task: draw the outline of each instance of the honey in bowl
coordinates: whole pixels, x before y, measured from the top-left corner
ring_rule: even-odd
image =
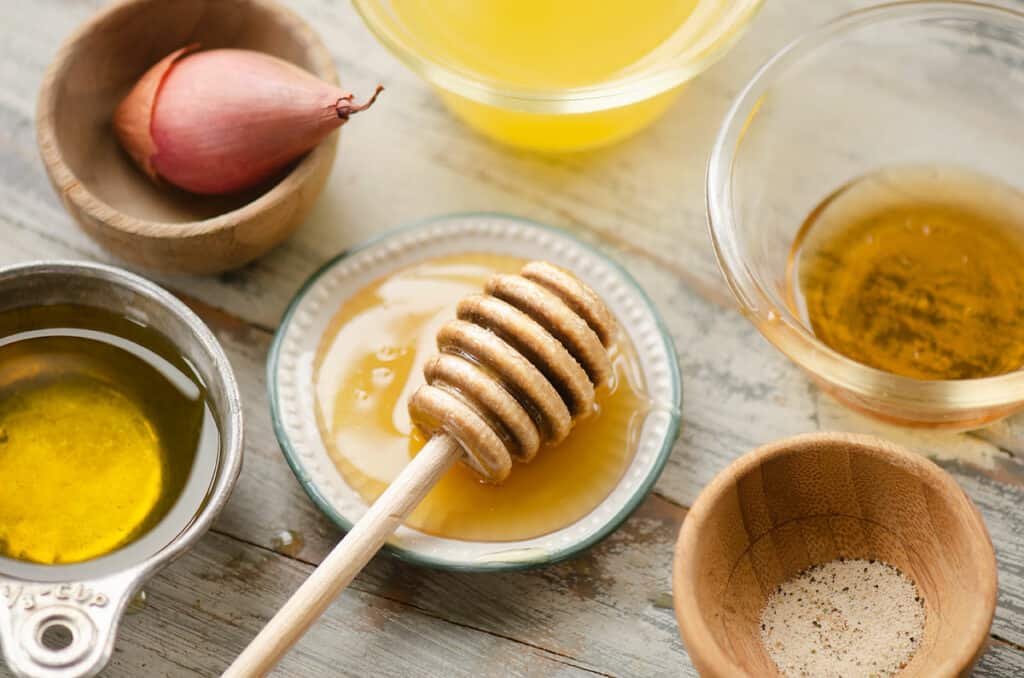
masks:
[[[901,167],[870,174],[841,187],[811,212],[793,245],[787,274],[791,305],[819,339],[838,352],[861,363],[892,373],[924,380],[983,378],[1012,372],[1024,366],[1024,193],[989,177],[950,167]]]
[[[314,368],[317,421],[330,456],[348,485],[371,504],[426,442],[411,422],[407,409],[408,398],[423,383],[422,364],[438,352],[434,341],[440,326],[454,317],[457,301],[481,290],[492,273],[517,273],[526,261],[514,257],[482,254],[465,254],[427,260],[394,272],[360,290],[342,304],[321,341]],[[633,457],[644,418],[651,408],[636,353],[622,332],[610,354],[615,372],[614,383],[598,394],[596,411],[579,421],[563,443],[544,449],[529,464],[518,464],[506,482],[499,486],[482,483],[474,472],[461,464],[452,467],[405,522],[412,528],[441,537],[479,541],[510,541],[537,537],[565,527],[586,515],[613,490]]]
[[[215,473],[220,440],[201,380],[168,339],[153,330],[112,312],[83,306],[57,305],[15,309],[0,313],[0,505],[0,557],[45,564],[71,564],[107,555],[153,532],[166,533],[168,541],[190,523],[195,510],[171,513],[176,504],[191,503],[188,509],[201,507]]]

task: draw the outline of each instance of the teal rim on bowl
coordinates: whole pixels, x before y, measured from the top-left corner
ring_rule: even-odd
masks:
[[[485,213],[445,215],[396,230],[346,251],[329,261],[304,283],[287,309],[269,352],[267,378],[274,430],[287,461],[308,496],[339,528],[348,531],[368,506],[346,483],[330,458],[317,426],[312,384],[315,356],[326,326],[343,302],[352,294],[385,275],[413,263],[450,254],[488,252],[530,259],[543,258],[574,271],[606,300],[635,347],[654,406],[641,427],[637,451],[613,491],[583,518],[554,532],[526,540],[491,542],[450,539],[427,534],[403,525],[383,548],[394,556],[417,565],[459,571],[512,571],[554,563],[578,554],[602,540],[623,523],[648,494],[664,468],[678,434],[681,411],[681,385],[679,367],[673,343],[649,297],[623,267],[564,231],[513,216]]]

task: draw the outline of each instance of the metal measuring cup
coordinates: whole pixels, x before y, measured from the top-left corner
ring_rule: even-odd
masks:
[[[73,678],[96,675],[110,659],[119,623],[128,603],[146,580],[197,541],[226,503],[240,471],[242,459],[242,419],[240,394],[228,360],[214,336],[198,317],[173,295],[147,280],[117,268],[89,263],[56,261],[0,268],[0,310],[64,303],[96,307],[125,315],[164,334],[192,364],[207,388],[214,419],[219,430],[220,444],[212,481],[185,528],[172,533],[155,528],[111,554],[79,563],[55,565],[34,564],[0,557],[0,641],[7,664],[17,676],[29,678]],[[48,647],[43,634],[56,628],[68,642],[61,647]]]

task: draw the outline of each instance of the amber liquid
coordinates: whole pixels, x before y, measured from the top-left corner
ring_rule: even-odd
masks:
[[[888,170],[863,177],[837,190],[809,215],[793,245],[788,272],[791,306],[807,320],[817,337],[844,356],[888,372],[926,380],[980,378],[1012,372],[1024,365],[1024,194],[993,179],[953,168],[908,167]]]
[[[76,306],[48,306],[0,312],[0,556],[44,564],[75,563],[108,554],[138,539],[160,525],[170,539],[187,524],[161,524],[188,486],[198,488],[197,507],[204,499],[215,470],[219,441],[202,384],[167,339],[154,331],[106,311]]]
[[[408,397],[423,382],[422,366],[436,351],[434,338],[441,324],[454,317],[454,307],[461,298],[480,291],[487,278],[495,272],[516,273],[525,262],[514,257],[468,254],[430,260],[401,270],[359,291],[341,307],[322,340],[315,367],[315,381],[318,421],[332,459],[346,481],[367,503],[375,500],[426,442],[411,424],[407,410]],[[599,410],[578,422],[568,439],[560,445],[543,449],[530,464],[515,464],[510,477],[502,486],[486,485],[468,468],[458,463],[447,473],[406,521],[409,526],[437,536],[478,541],[505,541],[531,538],[557,530],[583,517],[610,493],[633,457],[642,423],[650,407],[635,351],[622,336],[613,352],[616,384],[598,395]]]

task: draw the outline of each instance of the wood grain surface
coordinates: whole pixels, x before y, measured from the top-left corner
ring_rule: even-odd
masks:
[[[621,529],[584,556],[546,569],[522,573],[481,575],[432,572],[379,555],[278,667],[278,676],[695,676],[677,632],[670,596],[671,548],[684,515],[704,484],[744,451],[787,435],[821,429],[876,433],[940,460],[977,504],[990,530],[999,561],[1000,589],[990,644],[975,673],[980,676],[1024,676],[1024,416],[969,434],[911,433],[851,415],[822,394],[737,313],[718,271],[705,230],[704,165],[718,124],[731,99],[764,59],[799,32],[866,1],[770,0],[741,42],[722,62],[687,88],[665,118],[637,137],[611,149],[566,157],[543,157],[508,151],[471,133],[446,113],[428,87],[377,44],[348,3],[337,0],[289,0],[288,4],[315,26],[333,54],[343,86],[365,92],[379,81],[389,89],[370,114],[347,125],[328,187],[307,221],[286,244],[241,271],[216,277],[150,276],[185,298],[213,328],[233,362],[245,400],[247,449],[243,476],[226,511],[199,546],[146,585],[147,602],[125,620],[113,660],[104,676],[218,676],[339,539],[339,532],[311,505],[284,461],[272,432],[264,384],[264,362],[273,330],[300,283],[332,255],[384,230],[437,214],[470,210],[504,211],[561,226],[604,249],[625,266],[651,294],[677,344],[684,377],[683,433],[653,494]],[[46,179],[36,145],[33,120],[40,79],[62,40],[105,3],[98,0],[37,0],[0,6],[0,265],[57,258],[115,261],[75,226]]]

